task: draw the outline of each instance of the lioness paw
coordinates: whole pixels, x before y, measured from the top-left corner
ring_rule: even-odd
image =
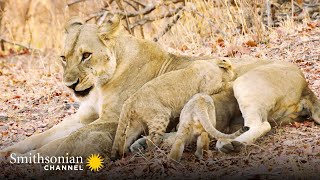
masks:
[[[240,152],[241,148],[242,148],[243,144],[237,141],[236,141],[229,139],[225,139],[221,140],[218,140],[216,146],[217,150],[224,153],[236,153]]]
[[[0,156],[1,160],[7,158],[9,155],[10,157],[10,152],[4,151],[0,151]]]

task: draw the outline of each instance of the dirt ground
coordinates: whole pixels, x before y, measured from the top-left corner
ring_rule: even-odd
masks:
[[[225,154],[219,153],[214,149],[215,141],[211,142],[212,157],[205,157],[202,161],[197,160],[193,154],[195,150],[194,145],[187,146],[180,165],[174,165],[169,163],[166,158],[170,148],[166,148],[142,155],[131,155],[115,162],[105,162],[105,166],[98,174],[87,171],[82,173],[68,172],[68,176],[61,172],[51,172],[49,177],[55,177],[52,175],[60,175],[64,178],[93,178],[102,179],[111,178],[132,179],[208,179],[219,178],[234,179],[238,178],[253,179],[276,179],[281,177],[287,179],[300,179],[319,178],[320,164],[320,127],[310,120],[303,123],[295,123],[285,126],[273,128],[271,132],[259,140],[253,145],[245,147],[239,154]],[[0,145],[1,149],[24,139],[31,135],[43,132],[61,121],[65,117],[75,113],[79,105],[74,99],[69,91],[62,83],[62,70],[57,56],[51,53],[39,55],[27,53],[23,55],[10,55],[0,58]],[[304,73],[312,90],[320,97],[320,21],[312,24],[302,25],[289,33],[281,28],[276,29],[274,37],[270,34],[270,41],[265,45],[236,47],[228,46],[223,48],[219,55],[229,55],[240,56],[249,55],[279,61],[289,61],[298,65]],[[31,178],[36,176],[35,174],[40,173],[39,167],[35,165],[22,165],[0,164],[2,171],[0,178],[26,177]]]

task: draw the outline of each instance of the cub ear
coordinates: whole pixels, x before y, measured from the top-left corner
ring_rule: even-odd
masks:
[[[104,40],[110,39],[116,36],[117,35],[120,28],[121,21],[121,17],[118,15],[114,15],[114,17],[106,22],[106,23],[101,24],[99,27],[98,34],[101,39]]]
[[[74,17],[70,18],[68,22],[66,23],[65,28],[66,33],[70,32],[71,29],[77,26],[80,26],[86,23],[85,22],[82,18],[75,16],[77,17]]]

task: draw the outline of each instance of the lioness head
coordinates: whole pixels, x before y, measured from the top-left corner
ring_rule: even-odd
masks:
[[[79,18],[72,18],[67,24],[65,29],[66,31],[66,35],[64,47],[61,59],[64,71],[63,78],[65,85],[72,89],[77,97],[86,97],[93,89],[106,83],[111,79],[115,71],[117,63],[116,60],[116,55],[114,50],[115,38],[120,25],[120,18],[116,16],[100,26],[93,24],[87,24]]]

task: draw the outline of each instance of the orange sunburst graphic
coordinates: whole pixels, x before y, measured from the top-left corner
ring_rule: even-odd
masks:
[[[87,165],[86,165],[90,170],[95,172],[99,171],[104,167],[103,165],[103,161],[104,159],[98,154],[94,154],[90,155],[87,159]]]

